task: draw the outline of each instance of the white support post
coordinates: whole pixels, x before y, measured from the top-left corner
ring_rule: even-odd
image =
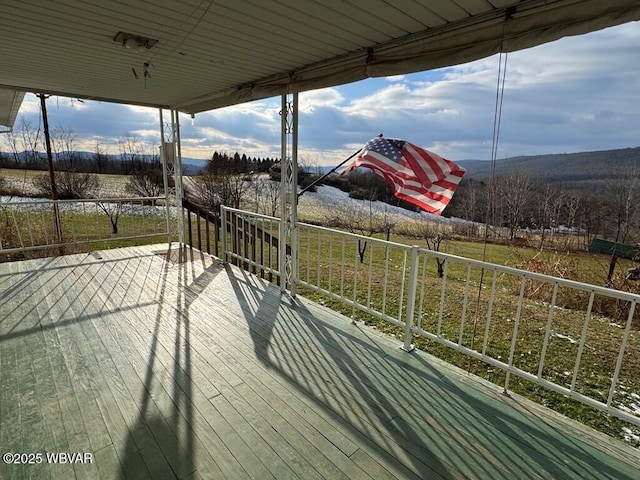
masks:
[[[163,175],[163,180],[165,203],[166,229],[167,229],[167,242],[170,249],[171,239],[170,203],[170,195],[168,177],[167,166],[168,162],[166,156],[168,153],[164,143],[166,143],[164,125],[163,110],[159,109],[160,132],[161,136],[160,157]]]
[[[401,349],[407,352],[412,352],[415,348],[412,342],[411,344],[413,320],[415,309],[416,292],[417,288],[418,266],[418,259],[419,247],[414,245],[411,249],[410,267],[409,274],[408,288],[407,303],[405,321],[404,342]]]
[[[283,293],[289,288],[291,295],[295,298],[298,275],[297,255],[298,251],[297,218],[297,154],[298,132],[298,93],[282,95],[281,120],[281,179],[280,202],[281,208],[279,246],[279,258],[280,288]],[[287,255],[287,244],[291,249],[291,253]]]
[[[169,219],[169,209],[171,197],[175,200],[179,253],[179,261],[183,261],[184,241],[184,221],[182,211],[182,200],[183,196],[180,139],[178,116],[178,112],[174,110],[170,110],[170,122],[164,122],[163,113],[160,109],[161,134],[162,146],[163,176],[167,207],[168,225],[170,224]],[[174,187],[169,187],[169,178],[173,178],[174,182]],[[169,238],[171,234],[169,231]]]
[[[182,162],[181,159],[181,144],[179,118],[179,114],[177,110],[172,110],[172,129],[174,133],[174,144],[176,149],[175,166],[174,173],[175,193],[177,212],[178,237],[181,255],[183,255],[185,238],[184,229],[183,200]]]

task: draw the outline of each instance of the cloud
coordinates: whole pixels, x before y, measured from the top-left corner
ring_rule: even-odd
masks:
[[[640,42],[640,24],[636,22],[558,41],[508,55],[497,156],[585,151],[638,146],[640,137],[640,68],[637,61],[637,46]],[[341,86],[300,93],[299,108],[299,154],[318,164],[335,165],[378,133],[409,140],[453,160],[474,158],[487,159],[491,156],[496,93],[498,86],[498,55],[474,62],[427,72],[372,79]],[[274,98],[197,114],[193,123],[187,115],[180,116],[184,156],[209,158],[214,150],[245,153],[252,156],[280,157],[280,98]],[[89,148],[97,142],[112,148],[123,136],[134,135],[151,144],[159,142],[159,118],[155,109],[86,101],[82,103],[53,97],[48,101],[50,124],[70,127]],[[20,115],[37,125],[39,121],[39,101],[34,95],[27,95]]]

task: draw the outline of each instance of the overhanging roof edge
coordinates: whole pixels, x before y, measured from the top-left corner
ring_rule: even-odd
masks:
[[[25,93],[32,93],[37,94],[42,93],[47,95],[95,101],[145,107],[163,109],[172,109],[171,105],[167,104],[158,104],[150,102],[143,102],[132,100],[126,100],[104,96],[100,96],[84,95],[72,92],[67,92],[58,90],[42,89],[35,90],[30,88],[26,88],[12,85],[0,85],[0,91],[5,90],[12,90],[24,97]]]
[[[171,108],[190,114],[271,97],[292,92],[298,92],[340,85],[368,78],[411,73],[460,64],[490,56],[501,51],[517,51],[556,40],[565,36],[577,35],[632,21],[640,20],[640,2],[636,0],[618,0],[581,2],[582,8],[575,10],[575,0],[558,0],[554,2],[542,1],[519,5],[514,9],[503,9],[472,23],[453,24],[443,28],[381,44],[372,49],[366,49],[308,66],[293,72],[285,72],[256,82],[250,85],[243,85],[176,103]],[[438,42],[434,42],[434,37],[438,37]]]
[[[15,121],[23,100],[24,96],[24,92],[13,90],[9,90],[4,92],[8,97],[14,97],[9,101],[10,105],[7,111],[0,111],[0,124],[6,127],[10,130],[13,128]]]

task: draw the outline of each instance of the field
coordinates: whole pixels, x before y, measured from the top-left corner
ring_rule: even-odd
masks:
[[[48,175],[48,172],[42,171],[11,169],[4,169],[0,168],[0,178],[3,178],[5,182],[4,187],[5,193],[0,192],[0,194],[11,196],[36,196],[40,193],[33,188],[32,179],[38,176]],[[93,196],[103,198],[114,198],[121,197],[125,195],[124,187],[130,177],[124,175],[96,174],[99,180],[99,189]]]

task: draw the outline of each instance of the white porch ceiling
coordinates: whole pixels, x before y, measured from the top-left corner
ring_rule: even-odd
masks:
[[[421,71],[470,61],[496,53],[527,48],[568,35],[574,35],[640,19],[640,0],[271,0],[5,0],[0,3],[0,92],[8,98],[16,92],[40,92],[72,97],[169,108],[194,113],[285,93],[338,85],[366,78]],[[136,52],[113,40],[120,31],[158,40],[152,48]],[[16,118],[0,95],[0,123]],[[149,63],[149,78],[144,78],[144,62]]]

